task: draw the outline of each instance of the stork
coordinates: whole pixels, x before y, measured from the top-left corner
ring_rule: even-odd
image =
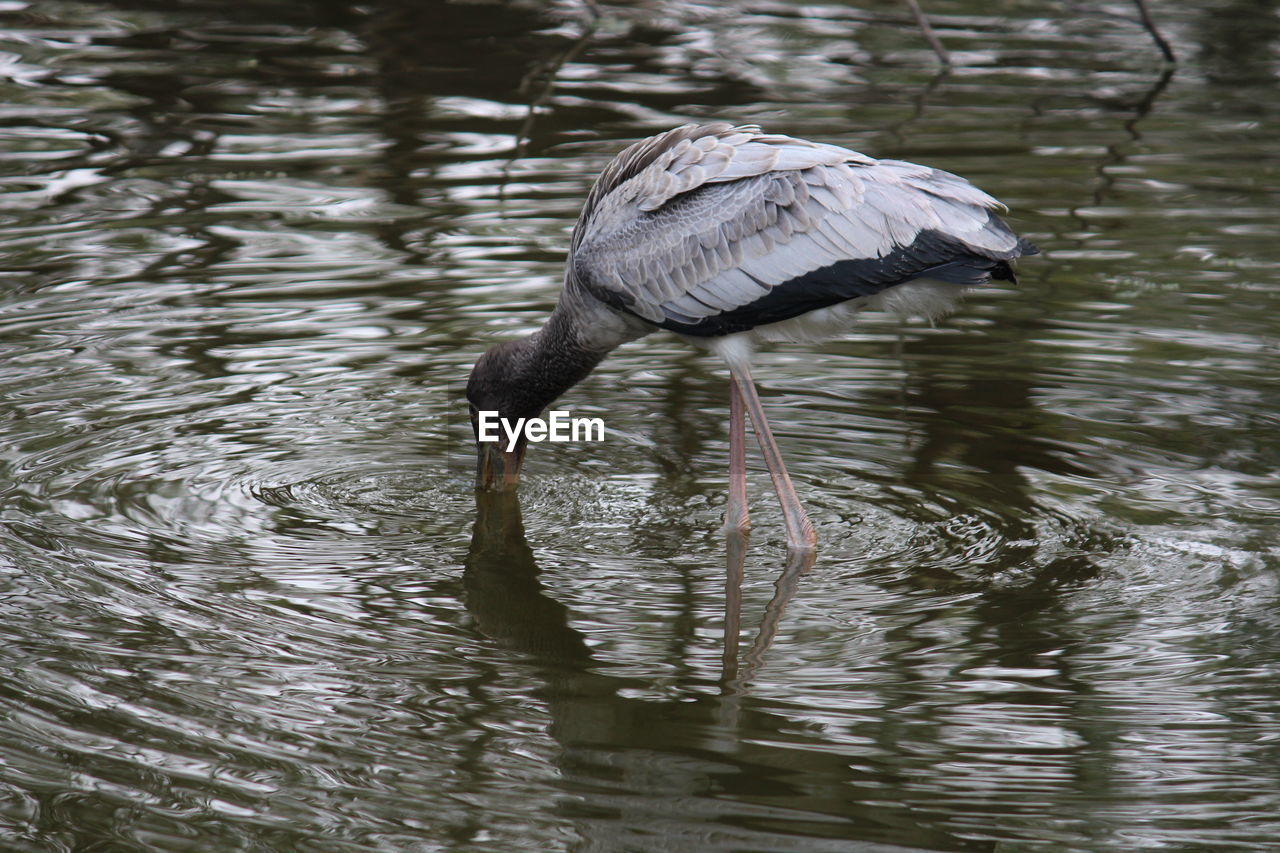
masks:
[[[480,412],[496,412],[504,419],[532,418],[589,374],[615,347],[665,328],[720,355],[730,369],[730,457],[726,528],[747,530],[745,419],[749,416],[781,506],[790,550],[813,551],[817,534],[800,502],[771,431],[750,371],[751,356],[760,340],[819,340],[844,332],[858,311],[869,308],[934,318],[953,308],[965,288],[996,279],[1016,282],[1010,261],[1038,251],[996,215],[1005,206],[961,177],[941,170],[893,159],[878,160],[838,146],[763,132],[759,127],[716,123],[681,126],[631,145],[606,166],[589,193],[573,232],[561,297],[543,327],[525,339],[500,343],[483,354],[472,369],[466,390],[474,427]],[[477,488],[509,491],[517,486],[527,446],[524,434],[513,443],[482,441],[477,427]]]

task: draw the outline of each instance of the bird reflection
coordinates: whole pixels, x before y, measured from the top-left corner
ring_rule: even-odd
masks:
[[[738,651],[741,632],[742,587],[747,539],[746,535],[739,531],[729,531],[727,536],[726,601],[724,648],[722,663],[722,683],[728,693],[739,690],[749,683],[764,663],[765,654],[775,638],[787,605],[795,595],[800,579],[813,565],[816,555],[812,552],[789,553],[783,569],[775,583],[775,593],[765,609],[759,630],[753,643],[745,655],[740,669]]]
[[[481,632],[504,647],[529,655],[538,663],[552,665],[584,677],[595,661],[581,634],[570,627],[568,609],[546,593],[537,576],[541,573],[525,537],[518,493],[476,491],[477,515],[464,573],[467,606]],[[720,682],[724,694],[740,691],[761,668],[790,600],[794,597],[801,577],[813,566],[814,553],[790,554],[775,584],[775,594],[766,607],[757,635],[744,657],[739,655],[746,536],[734,530],[728,537],[726,577],[725,644]],[[622,680],[612,676],[605,678],[611,691],[623,687]],[[584,683],[581,678],[574,677],[578,687]]]
[[[959,840],[935,827],[904,828],[902,808],[881,803],[884,780],[853,764],[838,750],[789,748],[797,721],[752,697],[746,686],[763,662],[786,609],[813,557],[793,559],[785,564],[752,646],[739,658],[737,636],[740,627],[745,536],[730,536],[724,661],[717,693],[684,694],[678,699],[636,698],[629,691],[651,688],[644,680],[610,674],[593,655],[583,636],[570,625],[568,609],[548,594],[539,579],[540,570],[524,533],[517,494],[477,492],[477,513],[463,578],[467,608],[480,632],[533,667],[540,684],[537,694],[550,718],[549,733],[559,747],[555,766],[564,796],[556,811],[578,834],[572,850],[698,851],[702,853],[748,849],[785,849],[799,837],[826,836],[837,830],[842,850],[903,851],[910,848],[878,843],[880,839],[909,840],[927,849],[955,848]],[[814,787],[845,792],[838,798],[813,798]],[[744,815],[767,815],[767,822],[744,820]]]

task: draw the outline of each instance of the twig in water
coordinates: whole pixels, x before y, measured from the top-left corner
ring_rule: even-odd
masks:
[[[1170,45],[1158,30],[1146,4],[1145,0],[1133,0],[1138,10],[1140,20],[1143,26],[1152,37],[1167,63],[1176,64],[1177,59]],[[908,0],[909,3],[915,0]]]
[[[949,54],[933,30],[926,16],[917,0],[906,0],[924,37],[939,59],[944,66],[951,66]],[[1141,4],[1142,0],[1135,0]]]
[[[540,70],[545,76],[545,81],[540,90],[531,97],[525,119],[517,133],[514,160],[524,156],[531,137],[538,110],[552,96],[559,73],[563,66],[574,59],[590,42],[597,26],[598,19],[593,16],[587,20],[580,35],[563,54],[541,69],[534,68],[526,76],[519,87],[522,92],[528,92],[532,87],[534,78]],[[592,4],[587,7],[592,10],[598,9]]]

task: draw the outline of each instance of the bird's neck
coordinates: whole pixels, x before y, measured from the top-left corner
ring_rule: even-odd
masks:
[[[545,325],[529,337],[513,344],[512,363],[514,368],[507,377],[511,387],[511,399],[520,401],[520,411],[511,413],[523,417],[536,416],[569,389],[587,377],[609,352],[588,347],[579,337],[573,318],[559,307],[551,315]]]

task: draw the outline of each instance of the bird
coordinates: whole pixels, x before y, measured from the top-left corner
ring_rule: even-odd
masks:
[[[511,422],[534,417],[585,377],[617,346],[666,329],[721,356],[729,369],[729,485],[724,528],[745,532],[748,528],[745,420],[749,416],[781,507],[789,552],[813,552],[817,534],[797,495],[762,406],[749,366],[758,343],[775,340],[814,341],[842,334],[859,311],[870,308],[935,318],[954,308],[963,290],[995,279],[1017,283],[1011,261],[1039,251],[999,218],[1005,206],[966,180],[943,170],[894,159],[876,159],[842,147],[764,131],[758,126],[715,122],[680,126],[628,146],[605,167],[590,190],[572,233],[560,298],[542,327],[526,338],[499,343],[480,355],[469,376],[466,392],[477,443],[477,489],[503,491],[516,489],[527,448],[527,433],[510,442],[482,441],[479,417],[486,411]]]

